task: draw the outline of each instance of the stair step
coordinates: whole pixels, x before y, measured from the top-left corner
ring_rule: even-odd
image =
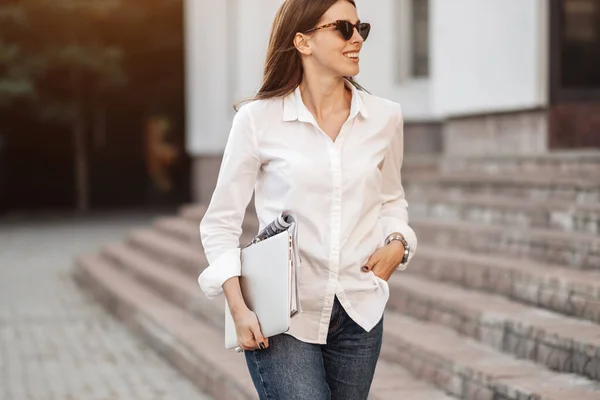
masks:
[[[133,246],[146,253],[152,258],[163,263],[173,266],[188,274],[197,278],[202,270],[208,265],[205,255],[200,247],[190,245],[183,241],[171,237],[153,229],[136,229],[128,236],[128,243]]]
[[[600,180],[598,176],[583,176],[575,174],[555,174],[549,175],[533,173],[508,174],[486,173],[477,171],[470,172],[444,172],[439,175],[439,180],[444,183],[460,182],[463,183],[486,183],[502,185],[505,184],[512,184],[522,186],[535,186],[542,187],[547,186],[553,189],[559,189],[566,190],[570,189],[589,190],[597,190]]]
[[[194,222],[199,222],[204,215],[208,206],[207,204],[199,203],[192,203],[181,206],[179,210],[179,216]]]
[[[181,290],[181,292],[177,295],[182,297],[186,296],[190,298],[184,303],[189,304],[193,304],[193,299],[203,295],[198,291],[194,292],[193,290]],[[392,312],[386,311],[386,324],[385,331],[386,329],[386,335],[389,330],[398,330],[398,325],[394,326],[395,325],[389,326],[387,322],[389,320],[388,315],[396,315]],[[179,282],[179,285],[183,285],[182,280],[172,279],[166,279],[162,274],[156,277],[164,282]],[[391,338],[393,339],[388,339],[384,340],[384,345],[387,350],[390,340],[395,342],[399,339],[395,338]],[[172,274],[178,274],[177,270],[165,269],[165,273]],[[144,273],[143,265],[139,264],[138,269],[141,273]],[[437,329],[447,329],[434,325],[429,325]],[[222,319],[222,315],[223,310],[219,308],[219,313]],[[393,362],[400,361],[399,359],[389,359]],[[392,352],[391,357],[395,357],[396,352]],[[384,360],[388,356],[383,355]],[[467,383],[473,385],[473,382],[469,382]],[[448,387],[444,387],[445,390],[448,390]],[[403,328],[401,330],[397,332],[403,332]],[[168,292],[173,294],[175,291]],[[574,390],[573,388],[569,388],[569,390]],[[452,392],[456,395],[459,393]],[[568,390],[565,386],[564,390]],[[466,399],[471,398],[469,397],[465,397]],[[419,372],[414,370],[413,370],[413,372]],[[147,273],[148,267],[145,273]],[[430,364],[429,367],[433,367]],[[506,397],[510,399],[512,397]],[[513,397],[516,399],[518,397]]]
[[[176,239],[188,242],[190,244],[196,246],[201,246],[199,227],[196,223],[181,217],[163,217],[156,220],[153,225],[155,229]]]
[[[191,204],[181,207],[180,212],[180,216],[183,218],[199,224],[205,213],[207,209],[208,205],[204,204]],[[258,221],[254,207],[252,201],[247,208],[243,222],[243,226],[250,224],[251,227],[258,226]]]
[[[600,270],[600,236],[573,232],[563,232],[532,228],[526,229],[516,227],[496,225],[484,225],[459,221],[444,221],[439,219],[419,218],[411,218],[411,225],[416,231],[421,243],[427,243],[431,245],[453,246],[477,253],[495,254],[520,259],[527,259],[560,265],[566,268]]]
[[[600,231],[600,204],[574,204],[570,202],[554,200],[527,199],[485,194],[468,194],[450,195],[437,189],[423,194],[423,197],[410,199],[412,215],[434,219],[441,218],[454,221],[458,220],[488,224],[509,225],[516,227],[554,229],[569,232],[579,232],[598,235]]]
[[[554,151],[549,153],[521,155],[515,154],[505,154],[478,156],[448,156],[439,158],[438,162],[442,170],[446,172],[482,171],[487,173],[506,174],[520,174],[524,173],[549,175],[564,174],[587,176],[597,175],[600,168],[600,152],[594,149],[589,150],[582,150]]]
[[[225,304],[223,295],[211,301],[203,295],[196,280],[177,269],[156,261],[132,247],[121,244],[107,246],[103,249],[101,254],[104,258],[153,290],[164,298],[186,311],[209,322],[217,328],[224,329],[224,321],[223,312]]]
[[[492,295],[432,281],[410,274],[396,274],[389,280],[390,288],[389,306],[403,313],[419,319],[439,323],[452,329],[463,335],[473,338],[500,351],[512,354],[520,358],[532,360],[559,372],[574,373],[600,381],[600,326],[591,322],[567,317],[548,311],[518,303],[497,295]]]
[[[380,358],[377,364],[369,400],[396,400],[400,399],[413,400],[451,400],[456,398],[442,392],[424,381],[415,379],[405,368]]]
[[[384,319],[384,341],[381,354],[383,358],[401,364],[419,377],[435,384],[456,397],[467,400],[492,399],[514,400],[527,399],[554,400],[576,399],[581,400],[591,400],[600,398],[600,383],[572,374],[556,373],[530,361],[517,359],[510,355],[501,353],[472,339],[463,337],[452,330],[432,323],[419,321],[396,312],[386,311]]]
[[[563,268],[559,266],[542,264],[527,260],[517,260],[496,255],[473,254],[462,251],[419,243],[418,251],[406,273],[422,275],[436,281],[447,282],[469,288],[499,294],[523,302],[556,311],[567,315],[585,319],[595,322],[600,322],[600,273],[593,271],[583,271]]]
[[[600,181],[598,177],[585,177],[564,175],[522,174],[493,174],[478,172],[453,172],[449,173],[414,175],[403,181],[408,198],[417,198],[425,191],[436,189],[440,190],[452,196],[475,194],[489,194],[543,200],[558,200],[581,204],[586,203],[591,204],[600,202]]]
[[[92,290],[96,296],[109,310],[113,312],[139,335],[146,340],[160,353],[207,393],[217,399],[247,400],[256,398],[254,387],[246,366],[244,357],[224,348],[222,333],[208,324],[198,320],[154,294],[141,284],[98,257],[93,255],[78,257],[75,275],[78,282]]]
[[[432,155],[424,154],[412,155],[406,154],[403,160],[402,167],[402,178],[408,178],[414,175],[439,174],[439,170],[440,154],[430,154]]]
[[[134,278],[97,256],[84,256],[77,260],[76,275],[78,282],[91,289],[107,308],[114,312],[157,350],[185,373],[191,380],[217,400],[256,399],[256,394],[246,366],[244,356],[224,348],[222,330],[193,317],[178,307],[161,298]],[[414,378],[404,369],[389,361],[381,360],[376,369],[369,399],[378,400],[398,399],[400,395],[412,400],[450,400],[454,398]],[[155,277],[179,285],[184,285],[180,278],[166,278],[165,274],[179,274],[175,269],[165,269],[164,274],[158,273]],[[186,295],[195,296],[192,292],[185,290]]]
[[[198,224],[182,218],[167,218],[157,221],[159,225],[155,225],[156,229],[161,232],[190,244],[195,247],[202,249]],[[243,228],[242,234],[240,238],[240,242],[245,244],[251,241],[255,236],[257,231],[257,227],[253,225],[253,222],[249,221]]]

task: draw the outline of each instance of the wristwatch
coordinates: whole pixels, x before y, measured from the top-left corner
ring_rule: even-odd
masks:
[[[398,265],[397,269],[400,269],[400,271],[404,271],[407,267],[407,263],[410,251],[410,248],[407,241],[405,239],[403,235],[399,234],[390,234],[385,240],[385,245],[388,245],[391,241],[396,240],[400,241],[403,244],[404,248],[404,254],[402,259],[399,265]]]

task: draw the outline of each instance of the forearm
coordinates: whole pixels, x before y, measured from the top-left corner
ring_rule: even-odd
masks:
[[[402,260],[404,256],[406,250],[404,245],[401,241],[397,240],[392,240],[384,247],[390,247],[388,248],[393,249],[394,252],[397,256],[399,260]],[[394,232],[389,236],[391,236],[399,235],[403,237],[405,236],[400,232]],[[401,265],[399,264],[399,262],[397,266]]]
[[[383,233],[383,243],[384,245],[387,238],[393,235],[400,235],[406,240],[409,250],[407,264],[412,260],[417,248],[417,238],[414,231],[403,218],[395,218],[389,217],[385,219]],[[400,240],[391,240],[390,245],[394,244],[394,247],[398,246],[398,249],[403,255],[404,251],[404,246]]]
[[[228,306],[232,316],[235,320],[237,314],[241,311],[247,309],[247,305],[244,301],[238,276],[234,276],[226,281],[223,285],[223,291],[225,296],[227,300]]]

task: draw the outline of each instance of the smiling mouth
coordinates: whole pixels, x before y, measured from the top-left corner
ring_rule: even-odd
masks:
[[[359,53],[357,52],[348,52],[343,54],[348,58],[355,60],[357,60],[359,57]]]

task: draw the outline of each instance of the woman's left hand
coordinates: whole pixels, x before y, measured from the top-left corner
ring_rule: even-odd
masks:
[[[404,245],[399,240],[393,240],[389,244],[379,248],[372,254],[362,268],[362,271],[366,273],[370,270],[378,277],[387,281],[396,269],[402,260],[404,255]]]

